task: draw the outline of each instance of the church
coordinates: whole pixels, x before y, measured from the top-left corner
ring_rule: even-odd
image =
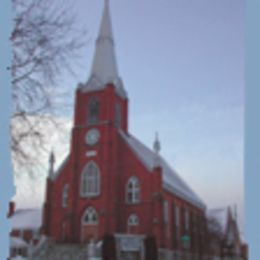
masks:
[[[108,1],[105,1],[103,13],[95,48],[92,66],[88,81],[78,85],[75,95],[74,120],[70,142],[70,149],[66,158],[55,172],[55,155],[51,153],[49,163],[49,171],[46,187],[46,196],[43,209],[41,233],[45,238],[34,251],[34,259],[38,259],[35,255],[43,255],[43,259],[56,259],[53,255],[60,251],[66,258],[57,259],[81,259],[76,253],[84,251],[85,245],[92,243],[98,248],[104,236],[109,234],[116,237],[118,259],[144,259],[144,251],[143,240],[147,237],[154,237],[158,248],[162,255],[172,255],[171,259],[177,259],[184,254],[189,259],[200,259],[205,253],[206,225],[205,204],[188,185],[160,155],[160,142],[157,135],[152,149],[148,148],[128,131],[128,95],[118,71],[110,13]],[[51,254],[51,258],[44,257]]]
[[[107,234],[126,236],[139,238],[141,241],[144,236],[155,236],[157,247],[168,250],[198,255],[203,253],[203,248],[206,224],[205,219],[205,204],[160,155],[160,142],[156,136],[153,149],[149,149],[128,132],[128,96],[118,71],[114,45],[114,41],[108,0],[106,1],[104,7],[91,70],[88,82],[78,84],[75,95],[74,122],[71,134],[70,149],[67,157],[57,171],[54,171],[55,158],[54,154],[50,154],[50,163],[46,189],[46,199],[44,205],[42,233],[56,243],[86,244],[91,242],[98,243]]]

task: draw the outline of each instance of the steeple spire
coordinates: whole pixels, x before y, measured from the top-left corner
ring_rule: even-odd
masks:
[[[113,32],[112,27],[110,15],[109,0],[105,0],[103,12],[98,36],[96,42],[94,58],[92,64],[90,77],[86,85],[79,86],[85,91],[90,91],[99,90],[105,87],[109,83],[113,83],[117,91],[121,96],[126,97],[127,95],[123,87],[123,85],[118,73],[114,44]]]
[[[101,80],[103,84],[109,83],[118,77],[118,73],[115,54],[114,47],[114,43],[112,29],[111,20],[110,15],[109,4],[107,0],[105,0],[103,14],[100,26],[99,33],[96,43],[95,56],[92,65],[92,69],[91,74],[97,77]]]
[[[97,40],[97,41],[104,40],[108,40],[113,42],[113,36],[111,20],[110,16],[109,1],[107,0],[105,0],[104,8],[103,13],[102,20],[100,25],[99,34]]]

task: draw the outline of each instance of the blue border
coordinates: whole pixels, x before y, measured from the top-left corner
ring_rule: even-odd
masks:
[[[246,216],[246,239],[249,245],[249,260],[260,260],[260,232],[259,228],[260,212],[258,204],[260,195],[260,116],[260,54],[259,50],[260,46],[260,35],[259,31],[260,17],[260,0],[247,0],[246,49],[246,103],[245,160]],[[6,0],[2,0],[0,6],[0,49],[1,53],[0,64],[0,84],[1,88],[0,101],[0,109],[1,113],[0,120],[0,170],[2,178],[0,184],[1,197],[0,198],[0,234],[1,242],[0,259],[6,259],[9,249],[9,242],[8,235],[10,228],[9,222],[6,217],[8,202],[13,194],[14,190],[12,183],[12,170],[10,158],[9,140],[9,127],[10,105],[11,88],[10,83],[10,72],[5,69],[10,66],[11,56],[11,50],[8,39],[11,29],[11,1]]]
[[[9,253],[9,238],[10,224],[6,216],[8,208],[8,203],[10,199],[14,192],[13,183],[12,167],[11,164],[9,139],[9,121],[11,110],[11,80],[10,71],[7,70],[7,67],[10,66],[11,58],[11,47],[8,39],[10,35],[11,27],[11,1],[5,0],[1,0],[0,9],[0,53],[1,51],[0,60],[0,85],[1,89],[0,98],[0,109],[1,113],[0,120],[0,171],[1,175],[0,188],[1,193],[0,200],[0,234],[1,242],[0,259],[6,259]]]
[[[249,260],[260,260],[260,232],[259,228],[260,212],[259,208],[260,188],[260,112],[260,50],[259,52],[260,44],[260,33],[259,29],[260,21],[260,0],[247,0],[246,19],[246,110],[245,121],[246,125],[245,138],[245,166],[246,210],[246,237],[249,247]]]

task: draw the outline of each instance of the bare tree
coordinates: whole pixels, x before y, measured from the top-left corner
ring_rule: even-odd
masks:
[[[210,255],[220,255],[221,253],[221,248],[224,236],[223,229],[220,223],[217,219],[217,218],[212,217],[208,217],[207,222],[207,228],[206,239],[207,243],[206,247],[207,249],[207,253]]]
[[[55,127],[59,127],[60,123],[54,119],[56,115],[66,108],[66,93],[59,82],[64,72],[68,72],[73,73],[72,65],[71,61],[74,61],[83,45],[85,34],[75,28],[75,18],[71,13],[72,5],[68,5],[68,0],[64,6],[64,1],[52,0],[12,0],[15,18],[13,30],[10,38],[13,46],[13,58],[11,67],[12,77],[12,92],[13,110],[11,124],[11,145],[13,162],[16,168],[25,167],[29,173],[42,162],[39,159],[43,153],[47,153],[45,145],[49,134],[46,134],[45,127],[51,125]]]

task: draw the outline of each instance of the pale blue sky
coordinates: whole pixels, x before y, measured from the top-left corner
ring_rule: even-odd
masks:
[[[155,131],[159,132],[162,149],[161,153],[207,204],[209,208],[226,206],[232,204],[238,204],[239,220],[243,230],[243,167],[244,81],[244,40],[245,4],[243,0],[129,0],[110,0],[114,37],[119,71],[129,95],[129,118],[130,132],[151,148]],[[71,103],[74,98],[74,91],[78,82],[85,82],[88,78],[93,55],[94,45],[97,34],[103,7],[103,0],[76,0],[74,10],[77,15],[79,27],[87,29],[89,40],[83,50],[76,78],[64,78],[63,84],[71,90]],[[71,113],[68,118],[73,118]]]

